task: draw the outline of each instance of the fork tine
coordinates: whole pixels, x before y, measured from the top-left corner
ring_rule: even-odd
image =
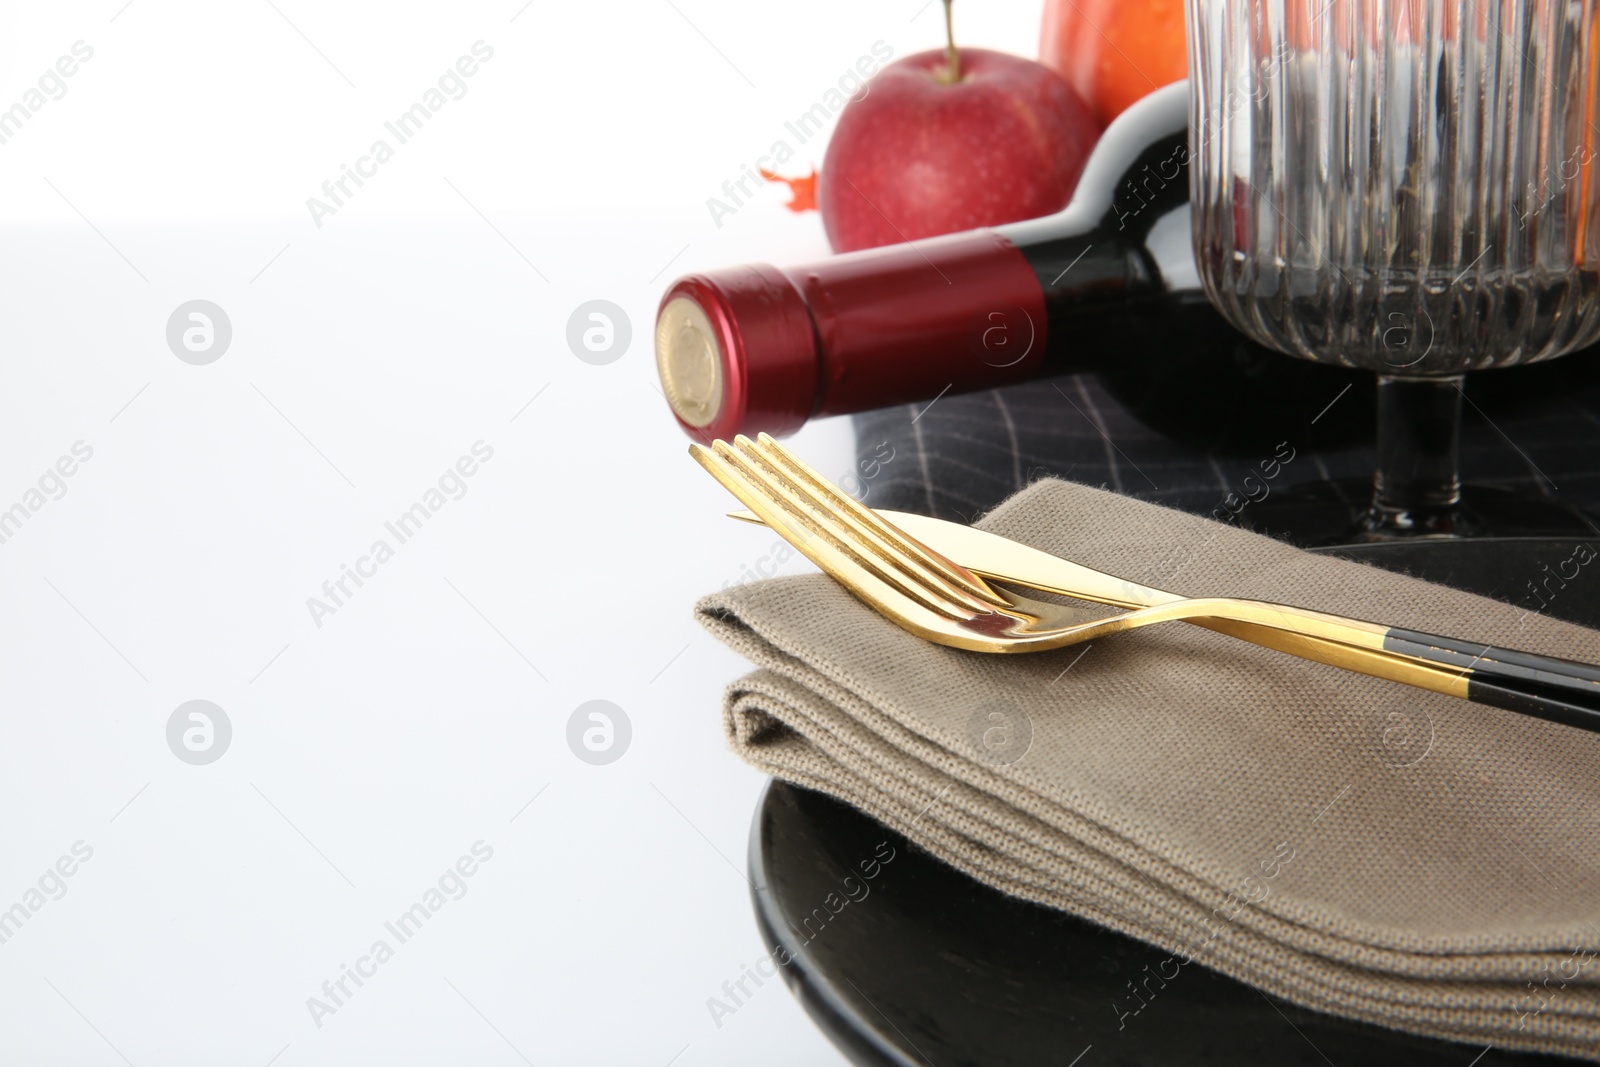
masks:
[[[884,580],[903,587],[908,583],[970,613],[986,614],[1004,606],[999,600],[974,596],[966,590],[904,556],[897,556],[891,548],[874,542],[871,536],[860,532],[826,500],[796,484],[793,476],[777,466],[767,457],[755,451],[748,439],[740,437],[731,452],[748,467],[748,476],[762,490],[805,516],[811,524],[823,527],[836,546],[849,551]]]
[[[884,613],[898,620],[906,614],[903,608],[879,594],[866,583],[877,583],[921,608],[951,619],[964,620],[989,611],[987,607],[974,608],[942,595],[938,587],[930,587],[883,567],[880,561],[843,540],[818,517],[807,513],[803,506],[769,484],[769,480],[725,442],[718,439],[710,449],[691,443],[690,452],[719,482],[815,564]]]
[[[990,605],[998,606],[1004,604],[983,579],[886,522],[872,511],[839,489],[766,433],[758,435],[759,444],[752,445],[742,437],[738,439],[780,467],[803,493],[827,510],[834,512],[861,538],[904,568],[911,568],[918,573],[925,571]]]
[[[859,568],[905,595],[954,618],[969,618],[975,615],[992,613],[994,607],[942,582],[898,568],[865,545],[841,525],[836,514],[807,500],[757,457],[740,451],[724,440],[712,445],[718,455],[735,467],[750,487],[789,516],[791,530],[797,522],[811,538],[821,538],[835,551],[844,554]],[[804,552],[806,545],[800,541],[791,541]]]

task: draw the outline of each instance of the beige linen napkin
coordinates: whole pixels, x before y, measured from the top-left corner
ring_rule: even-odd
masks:
[[[1308,1007],[1446,1039],[1600,1057],[1600,736],[1300,660],[1177,622],[1054,652],[1013,656],[976,654],[925,643],[872,612],[826,576],[811,575],[747,584],[701,600],[700,622],[759,667],[728,689],[724,716],[730,743],[741,757],[771,774],[833,795],[873,815],[953,866],[1008,893],[1073,913],[1171,951],[1163,975],[1196,961]],[[1032,485],[979,524],[987,529],[1108,572],[1185,594],[1257,598],[1598,663],[1600,634],[1498,602],[1313,553],[1211,521],[1079,485],[1052,481]],[[1137,1008],[1129,990],[1107,989],[1108,1000]],[[1569,581],[1600,582],[1597,566]]]

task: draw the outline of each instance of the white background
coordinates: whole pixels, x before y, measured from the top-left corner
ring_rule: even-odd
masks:
[[[35,1064],[679,1064],[816,1064],[841,1061],[775,981],[717,1027],[705,1003],[761,953],[743,877],[747,829],[762,779],[724,750],[719,694],[745,666],[694,626],[690,605],[769,551],[775,538],[721,518],[732,502],[693,462],[655,387],[649,334],[659,293],[676,273],[754,259],[795,262],[827,254],[817,215],[791,215],[773,186],[716,227],[704,204],[881,39],[900,56],[943,43],[938,2],[766,4],[649,0],[632,3],[310,3],[305,0],[7,4],[0,41],[0,108],[10,106],[81,39],[95,54],[0,150],[0,511],[17,502],[78,440],[94,455],[0,550],[0,910],[14,904],[80,839],[94,854],[0,949],[0,1061]],[[315,227],[304,203],[481,39],[495,56],[347,205]],[[480,439],[495,453],[415,538],[318,628],[305,603],[428,489]],[[479,839],[494,857],[338,1011],[315,1026],[306,1002],[370,945]],[[581,702],[614,700],[632,720],[632,746],[611,766],[587,766],[567,749],[566,721]],[[631,348],[607,367],[580,362],[564,339],[572,310],[595,297],[619,303],[632,321]],[[167,718],[190,699],[214,700],[232,721],[232,746],[211,766],[188,766],[166,746]],[[207,367],[177,360],[164,337],[172,310],[195,297],[215,301],[232,320],[232,346]],[[1034,54],[1039,5],[971,5],[957,17],[962,42]],[[827,473],[851,470],[850,427],[837,419],[808,428],[796,447]]]

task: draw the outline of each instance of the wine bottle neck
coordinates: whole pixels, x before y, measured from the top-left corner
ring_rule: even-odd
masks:
[[[1123,291],[1130,300],[1199,286],[1190,233],[1188,116],[1186,86],[1178,84],[1159,91],[1122,116],[1106,130],[1082,176],[1071,204],[1059,214],[996,228],[1032,263],[1047,302],[1113,298]]]

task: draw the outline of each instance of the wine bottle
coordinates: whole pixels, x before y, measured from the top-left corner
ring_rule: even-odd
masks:
[[[663,296],[656,326],[657,365],[665,395],[681,425],[694,437],[708,439],[763,430],[778,435],[795,431],[811,417],[861,411],[1131,361],[1165,360],[1208,343],[1248,344],[1206,300],[1195,265],[1190,229],[1187,83],[1156,92],[1115,119],[1094,149],[1069,207],[1045,218],[852,253],[786,270],[760,263],[688,275],[675,281]]]
[[[667,402],[687,433],[705,439],[760,431],[788,435],[814,416],[851,413],[1082,370],[1223,336],[1239,336],[1206,301],[1195,266],[1189,223],[1189,112],[1186,83],[1177,83],[1130,107],[1101,136],[1068,207],[1046,218],[860,251],[789,269],[754,264],[681,277],[663,295],[656,324],[656,363]]]

